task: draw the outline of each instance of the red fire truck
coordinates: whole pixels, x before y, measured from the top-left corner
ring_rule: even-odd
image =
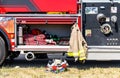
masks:
[[[7,57],[9,57],[12,59],[16,57],[21,53],[26,53],[25,58],[30,61],[36,58],[34,57],[39,58],[46,55],[46,53],[66,53],[69,46],[69,41],[71,30],[71,26],[76,23],[77,23],[82,32],[84,37],[86,40],[88,44],[88,60],[120,60],[120,43],[119,39],[120,32],[119,34],[120,29],[119,25],[119,14],[120,8],[119,1],[117,0],[101,0],[97,1],[91,0],[81,0],[83,1],[75,0],[23,0],[1,0],[0,3],[0,65],[2,64]]]

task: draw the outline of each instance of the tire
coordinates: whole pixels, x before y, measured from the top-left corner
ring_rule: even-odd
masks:
[[[6,58],[6,54],[5,43],[2,37],[0,37],[0,65],[1,67]]]

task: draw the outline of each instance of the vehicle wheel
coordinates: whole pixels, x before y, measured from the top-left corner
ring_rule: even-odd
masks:
[[[0,37],[0,65],[1,67],[6,58],[6,54],[5,43],[2,37]]]

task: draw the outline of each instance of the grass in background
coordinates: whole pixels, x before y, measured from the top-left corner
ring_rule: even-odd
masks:
[[[106,68],[98,68],[100,67],[92,68],[92,67],[88,69],[83,69],[79,67],[70,67],[69,66],[68,71],[59,73],[57,74],[50,72],[46,72],[45,69],[46,71],[45,67],[38,67],[40,68],[35,67],[21,68],[17,68],[9,67],[11,68],[7,67],[4,67],[0,69],[0,78],[120,78],[120,68],[114,68],[116,67],[112,68],[114,67],[110,68],[112,67]]]
[[[86,63],[85,64],[81,64],[77,62],[70,61],[68,60],[69,65],[68,70],[69,71],[59,73],[57,74],[50,72],[46,72],[46,70],[45,66],[47,65],[48,61],[49,60],[37,60],[29,62],[28,61],[20,60],[16,60],[13,62],[7,61],[5,65],[1,68],[0,69],[0,78],[120,78],[120,61],[86,61]]]

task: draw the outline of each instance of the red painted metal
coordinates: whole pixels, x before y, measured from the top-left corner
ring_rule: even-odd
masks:
[[[5,6],[1,5],[3,6],[0,5],[0,13],[3,14],[10,12],[30,12],[30,9],[26,6],[16,5],[18,6],[10,5],[3,5]]]
[[[20,13],[18,12],[24,12],[22,13],[27,12],[63,12],[74,13],[74,15],[77,11],[77,0],[18,0],[20,1],[14,0],[3,0],[5,1],[1,1],[0,4],[0,13],[7,13],[12,12],[12,13],[16,12]]]
[[[78,19],[78,25],[81,31],[82,27],[81,20],[81,16],[79,16]]]
[[[72,24],[76,22],[76,19],[75,18],[65,19],[64,18],[60,19],[51,19],[53,18],[49,19],[33,19],[29,18],[29,19],[24,18],[26,19],[22,18],[20,19],[19,17],[17,20],[17,23],[22,24],[47,24],[45,23],[50,24]]]
[[[45,12],[67,12],[76,13],[77,11],[77,0],[31,0],[31,2],[35,3],[33,4],[37,6],[40,11]]]

